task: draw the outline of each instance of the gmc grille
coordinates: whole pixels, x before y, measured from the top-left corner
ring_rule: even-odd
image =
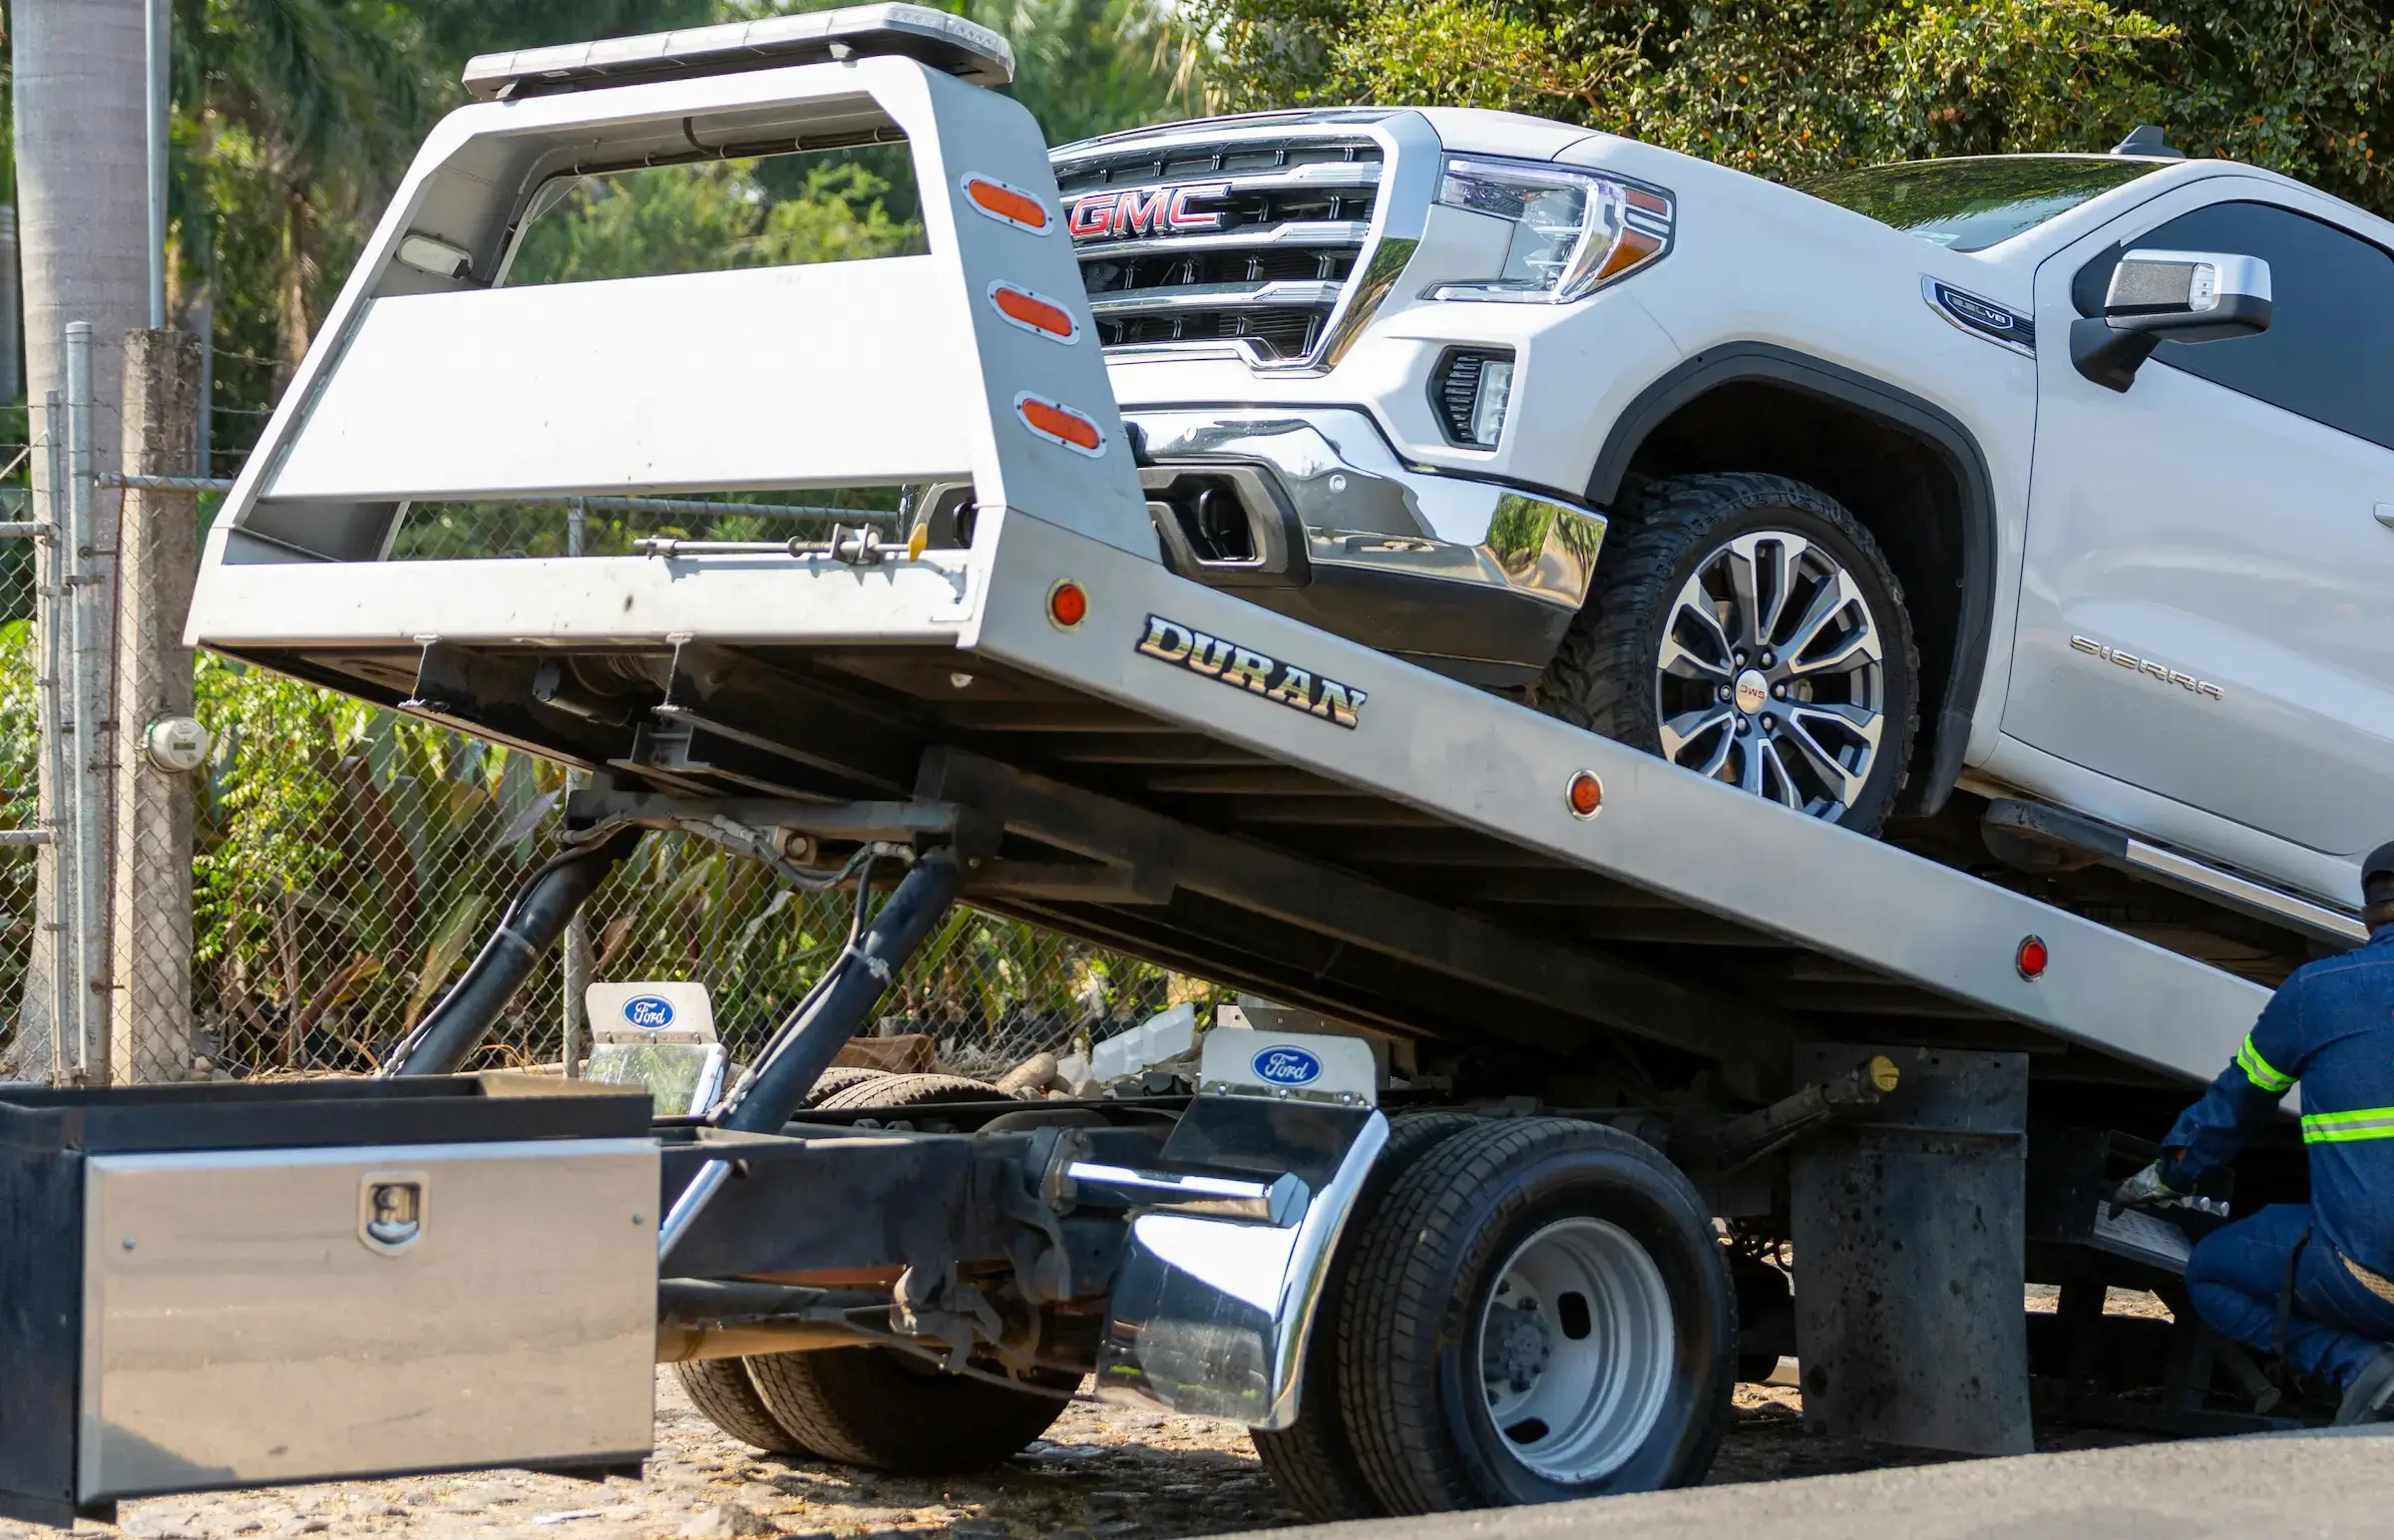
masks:
[[[1057,178],[1100,342],[1107,347],[1233,343],[1262,363],[1304,362],[1315,353],[1364,251],[1380,191],[1384,154],[1374,141],[1281,140],[1120,146],[1057,159]]]

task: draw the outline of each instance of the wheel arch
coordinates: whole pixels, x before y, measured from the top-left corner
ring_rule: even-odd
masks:
[[[1992,631],[1997,546],[1993,482],[1977,439],[1957,418],[1917,396],[1860,372],[1774,344],[1748,342],[1722,345],[1691,356],[1647,387],[1617,418],[1594,464],[1587,493],[1592,507],[1610,510],[1641,480],[1711,471],[1767,471],[1803,481],[1842,502],[1880,543],[1905,587],[1926,679],[1942,681],[1923,706],[1930,725],[1916,745],[1899,811],[1933,815],[1949,797],[1962,767]]]

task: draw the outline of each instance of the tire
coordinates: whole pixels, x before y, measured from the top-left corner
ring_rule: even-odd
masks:
[[[1481,1121],[1465,1113],[1430,1111],[1398,1116],[1350,1216],[1315,1314],[1304,1367],[1298,1419],[1289,1429],[1251,1431],[1251,1437],[1260,1459],[1283,1498],[1307,1520],[1322,1523],[1389,1516],[1392,1511],[1367,1480],[1357,1458],[1341,1411],[1337,1357],[1338,1326],[1345,1311],[1345,1260],[1354,1254],[1363,1230],[1396,1180],[1439,1142]]]
[[[947,1474],[978,1468],[1009,1458],[1043,1434],[1065,1407],[1079,1376],[1041,1371],[1033,1381],[1057,1393],[1013,1389],[985,1380],[952,1374],[894,1349],[866,1347],[767,1355],[746,1359],[764,1407],[802,1444],[827,1459],[902,1474]]]
[[[1595,587],[1529,698],[1539,709],[1576,725],[1867,835],[1879,831],[1900,792],[1917,729],[1920,669],[1900,584],[1872,536],[1833,498],[1785,476],[1739,473],[1676,477],[1647,485],[1600,559]],[[1825,596],[1841,577],[1851,586],[1801,645],[1787,647],[1806,616],[1805,595]],[[1741,568],[1757,593],[1777,592],[1781,601],[1742,602],[1736,577]]]
[[[1445,1139],[1398,1179],[1367,1227],[1350,1273],[1338,1354],[1343,1415],[1365,1478],[1395,1514],[1411,1514],[1652,1490],[1701,1480],[1729,1421],[1737,1353],[1736,1298],[1708,1214],[1690,1182],[1653,1147],[1602,1125],[1543,1118],[1490,1123]]]
[[[946,1372],[911,1354],[877,1346],[752,1356],[744,1360],[763,1407],[799,1443],[826,1459],[899,1473],[940,1474],[973,1469],[1006,1459],[1040,1436],[1064,1410],[1078,1375],[1041,1372],[1031,1378],[1053,1394]],[[1006,1098],[981,1082],[948,1075],[903,1074],[857,1084],[826,1099],[824,1109],[902,1108]]]
[[[891,1077],[890,1071],[858,1066],[832,1066],[823,1071],[801,1104],[803,1109],[812,1109],[820,1106],[830,1097],[858,1086]]]
[[[815,1454],[778,1421],[759,1395],[745,1359],[733,1357],[675,1363],[675,1374],[695,1407],[720,1430],[734,1438],[766,1452],[810,1457]]]
[[[819,1110],[897,1109],[967,1102],[1010,1101],[1014,1099],[986,1083],[959,1076],[929,1073],[881,1074],[877,1079],[855,1083],[829,1095],[817,1104]]]

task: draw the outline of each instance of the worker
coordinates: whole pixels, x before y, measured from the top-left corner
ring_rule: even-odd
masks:
[[[2269,1205],[2204,1237],[2194,1248],[2185,1275],[2194,1308],[2212,1329],[2258,1352],[2278,1352],[2300,1373],[2341,1390],[2338,1424],[2394,1419],[2394,841],[2372,852],[2362,864],[2362,921],[2370,936],[2357,950],[2300,966],[2267,1002],[2233,1062],[2174,1124],[2156,1161],[2120,1187],[2116,1201],[2142,1205],[2192,1193],[2204,1175],[2231,1160],[2245,1142],[2273,1120],[2287,1091],[2301,1083],[2302,1129],[2311,1177],[2311,1203]]]

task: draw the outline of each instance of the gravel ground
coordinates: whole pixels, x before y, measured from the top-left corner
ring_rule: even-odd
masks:
[[[891,1477],[757,1453],[717,1432],[687,1401],[670,1371],[659,1371],[656,1448],[643,1480],[586,1481],[515,1470],[148,1500],[124,1504],[120,1526],[79,1525],[92,1540],[121,1534],[139,1540],[230,1540],[234,1537],[417,1540],[518,1536],[533,1540],[726,1540],[777,1534],[796,1540],[949,1536],[957,1540],[1164,1540],[1291,1524],[1240,1426],[1075,1399],[1044,1440],[996,1470],[945,1479]],[[1767,1384],[1740,1386],[1732,1429],[1709,1479],[1713,1485],[1940,1462],[1940,1453],[1803,1433],[1792,1359]],[[2142,1441],[2130,1435],[2065,1430],[2039,1439],[2041,1448],[2076,1449]],[[2112,1310],[2155,1313],[2159,1302],[2115,1291]],[[0,1540],[34,1540],[51,1532],[0,1521]],[[2030,1309],[2052,1309],[2050,1291],[2031,1291]]]

